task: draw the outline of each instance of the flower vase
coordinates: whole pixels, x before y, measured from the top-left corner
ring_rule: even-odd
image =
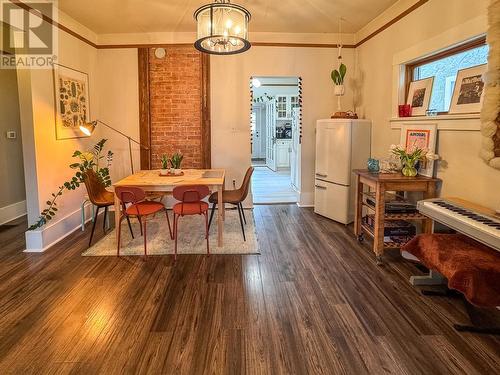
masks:
[[[407,177],[414,177],[416,176],[418,172],[414,162],[406,162],[403,164],[402,173],[403,175]]]

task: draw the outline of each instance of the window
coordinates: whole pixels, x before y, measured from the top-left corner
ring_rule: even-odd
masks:
[[[485,42],[485,38],[481,38],[460,46],[421,60],[417,62],[407,66],[407,85],[411,81],[427,78],[434,76],[434,82],[430,101],[429,108],[437,111],[441,113],[448,111],[452,96],[457,73],[459,70],[487,63],[488,51],[488,46]]]

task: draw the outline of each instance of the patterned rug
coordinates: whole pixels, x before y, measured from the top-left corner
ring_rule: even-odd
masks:
[[[226,209],[226,218],[224,222],[224,247],[217,247],[217,211],[215,215],[210,230],[210,254],[260,254],[252,210],[245,210],[247,222],[245,226],[246,243],[243,239],[237,210]],[[181,217],[179,221],[178,238],[178,254],[206,254],[205,223],[203,215]],[[174,254],[174,241],[170,239],[167,221],[163,211],[150,218],[147,222],[147,255],[161,255]],[[131,218],[132,228],[136,239],[132,239],[126,220],[122,220],[121,245],[120,256],[144,256],[144,240],[140,233],[140,227],[136,219]],[[82,254],[82,256],[116,256],[117,249],[114,229]],[[170,222],[173,228],[173,214],[169,211]]]

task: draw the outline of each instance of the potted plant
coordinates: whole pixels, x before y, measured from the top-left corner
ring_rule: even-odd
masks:
[[[162,168],[160,170],[160,175],[164,176],[168,175],[169,171],[168,164],[169,166],[169,160],[166,154],[163,154],[161,157],[161,164]]]
[[[345,92],[344,79],[346,72],[347,68],[346,67],[343,63],[341,63],[337,71],[337,69],[332,70],[331,74],[331,78],[335,85],[334,90],[334,94],[337,96],[343,96]]]
[[[391,153],[399,157],[402,165],[402,169],[401,171],[403,175],[409,177],[413,177],[417,175],[418,171],[417,166],[420,161],[428,160],[433,161],[439,159],[438,155],[418,147],[414,147],[411,151],[406,149],[403,145],[391,145],[390,149]]]
[[[181,154],[180,151],[173,154],[170,160],[171,165],[174,170],[174,174],[178,175],[182,173],[181,169],[181,165],[183,158],[182,152]]]

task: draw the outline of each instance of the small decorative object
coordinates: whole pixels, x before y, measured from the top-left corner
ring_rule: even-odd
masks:
[[[410,117],[412,113],[412,108],[410,104],[403,104],[398,106],[398,111],[399,117]]]
[[[435,160],[439,157],[433,153],[429,153],[428,150],[417,147],[408,148],[404,146],[400,145],[391,145],[390,150],[391,153],[399,157],[401,161],[402,167],[401,171],[403,175],[408,177],[412,177],[416,176],[418,172],[417,165],[420,163],[425,162],[426,159]]]
[[[57,140],[77,138],[82,138],[85,136],[79,131],[79,127],[90,121],[89,85],[88,74],[59,64],[53,63],[53,69],[54,91],[56,138]]]
[[[401,169],[401,160],[394,155],[392,153],[391,155],[385,158],[381,159],[379,163],[380,169],[380,173],[392,174],[396,173],[400,173]]]
[[[480,113],[483,100],[484,87],[483,74],[486,72],[487,64],[477,66],[460,70],[458,71],[452,98],[449,111],[450,114],[457,113]]]
[[[410,153],[417,148],[424,150],[426,150],[429,156],[434,155],[436,148],[436,144],[437,126],[434,124],[419,124],[413,125],[403,124],[401,128],[400,144]],[[433,177],[434,171],[434,163],[430,157],[427,157],[422,159],[419,165],[419,173],[424,176]]]
[[[432,90],[434,77],[422,79],[421,80],[413,81],[410,84],[407,101],[407,104],[410,104],[412,108],[412,116],[423,116],[428,108]]]
[[[197,39],[194,45],[199,51],[211,54],[226,55],[241,53],[246,51],[252,46],[248,40],[248,26],[251,16],[250,12],[243,7],[239,5],[231,3],[230,0],[217,0],[213,3],[204,5],[195,11],[194,17],[197,22]]]
[[[161,158],[161,163],[162,167],[160,170],[160,175],[164,176],[168,175],[169,171],[168,164],[169,166],[169,160],[167,156],[168,155],[163,154]]]
[[[109,150],[106,156],[101,156],[107,139],[101,139],[90,151],[84,152],[78,151],[78,150],[73,153],[73,157],[79,159],[79,161],[70,165],[69,167],[77,171],[70,181],[65,182],[61,185],[56,193],[52,193],[51,199],[46,201],[47,207],[41,212],[37,221],[28,228],[28,230],[34,230],[42,227],[55,216],[58,210],[56,201],[58,197],[62,195],[65,190],[76,190],[83,182],[83,172],[89,169],[93,169],[105,187],[111,186],[111,181],[109,173],[109,168],[113,158],[113,153]],[[100,163],[105,158],[105,166],[101,168]]]
[[[380,170],[379,161],[378,159],[370,158],[369,158],[367,162],[367,167],[369,172],[374,173],[378,173]]]
[[[435,109],[428,109],[425,114],[427,115],[425,116],[436,116],[438,115],[438,111]]]
[[[484,76],[485,84],[483,103],[481,111],[481,124],[482,146],[480,152],[480,157],[491,167],[500,170],[500,94],[499,85],[500,59],[497,57],[500,56],[500,25],[498,21],[498,16],[500,13],[500,0],[490,2],[488,13],[489,28],[487,34],[487,42],[489,46],[488,69]],[[497,215],[500,216],[500,211],[499,209]]]
[[[174,173],[175,175],[179,175],[182,173],[181,168],[181,162],[182,164],[183,157],[182,153],[178,152],[174,153],[171,158],[170,161],[172,168],[174,168]]]

